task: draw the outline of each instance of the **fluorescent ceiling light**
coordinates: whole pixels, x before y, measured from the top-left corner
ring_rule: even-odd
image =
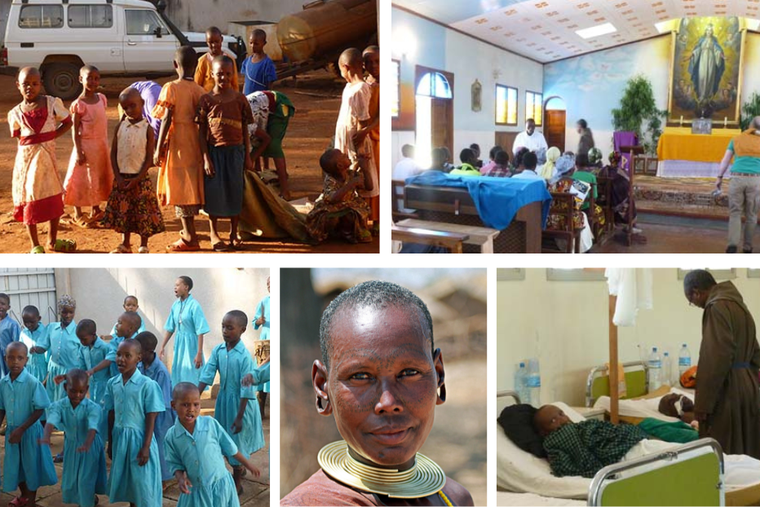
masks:
[[[660,34],[678,30],[678,24],[680,23],[680,19],[673,19],[665,21],[654,24]]]
[[[577,34],[584,39],[588,39],[617,32],[617,29],[610,23],[606,23],[604,24],[589,28],[576,31]]]

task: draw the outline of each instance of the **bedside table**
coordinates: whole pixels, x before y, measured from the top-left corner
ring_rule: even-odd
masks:
[[[572,408],[583,416],[588,420],[597,420],[604,421],[606,412],[603,408],[585,407],[570,407]]]

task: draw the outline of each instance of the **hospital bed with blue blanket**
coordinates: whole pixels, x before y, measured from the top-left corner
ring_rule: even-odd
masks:
[[[732,464],[745,457],[724,456],[719,444],[712,439],[703,439],[684,445],[655,442],[661,446],[670,445],[665,450],[652,452],[640,457],[620,462],[602,469],[591,479],[580,477],[555,477],[547,461],[522,450],[511,440],[497,423],[497,504],[501,506],[527,505],[598,505],[602,506],[619,505],[760,505],[760,468],[734,465],[727,475],[726,460],[730,460]],[[508,405],[519,404],[519,398],[512,390],[497,393],[497,406],[499,414]],[[584,417],[563,402],[553,403],[560,407],[573,422],[582,422]]]

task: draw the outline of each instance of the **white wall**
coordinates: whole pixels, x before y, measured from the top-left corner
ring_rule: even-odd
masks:
[[[543,88],[543,65],[500,49],[458,32],[436,24],[402,10],[393,8],[393,34],[405,34],[393,38],[392,58],[401,61],[401,88],[414,87],[415,69],[418,65],[454,73],[454,131],[453,156],[457,164],[459,151],[473,143],[479,143],[482,152],[481,158],[487,157],[488,152],[495,142],[495,131],[521,131],[524,127],[526,90],[541,92]],[[495,87],[497,83],[518,88],[518,127],[496,126],[495,121]],[[400,149],[405,143],[414,144],[414,132],[393,132],[392,143],[392,166],[401,158]],[[477,78],[482,86],[481,112],[472,112],[471,107],[471,86]]]
[[[204,340],[204,349],[207,359],[214,347],[223,341],[221,335],[221,319],[227,311],[235,309],[242,310],[252,319],[259,301],[267,295],[266,280],[269,275],[269,269],[245,269],[227,268],[205,269],[156,269],[112,268],[108,269],[56,269],[56,286],[58,296],[70,293],[77,301],[76,321],[89,317],[96,322],[99,334],[107,334],[123,311],[122,305],[125,295],[135,295],[139,301],[139,312],[143,318],[147,331],[153,332],[161,343],[164,333],[163,328],[172,305],[176,300],[173,290],[175,279],[181,275],[191,276],[195,285],[191,293],[201,305],[211,330]],[[253,341],[258,339],[259,333],[249,325],[242,339],[253,354]],[[174,338],[167,347],[168,356],[165,362],[170,368]]]
[[[608,362],[608,295],[606,282],[563,282],[546,280],[546,269],[527,269],[525,281],[497,281],[497,389],[513,389],[514,364],[525,358],[538,357],[540,361],[542,386],[541,402],[562,401],[581,407],[584,403],[586,377],[590,369]],[[661,352],[667,351],[675,358],[682,343],[687,343],[692,355],[692,364],[696,364],[701,340],[701,310],[688,304],[683,293],[682,280],[677,280],[677,269],[653,269],[654,309],[640,312],[635,327],[619,328],[619,359],[623,362],[639,360],[638,345],[648,347],[657,346]],[[760,286],[757,279],[747,279],[747,269],[737,269],[737,278],[732,280],[742,294],[749,309],[756,317],[760,317]]]

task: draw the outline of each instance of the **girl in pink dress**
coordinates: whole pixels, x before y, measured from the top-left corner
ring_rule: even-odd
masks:
[[[75,206],[75,212],[71,223],[83,227],[103,218],[103,212],[99,207],[100,203],[107,200],[112,188],[113,176],[108,143],[106,110],[108,101],[105,96],[96,92],[100,81],[99,69],[86,64],[80,71],[79,79],[84,88],[82,93],[70,106],[74,124],[73,135],[75,145],[71,155],[68,171],[64,183],[64,204]],[[90,216],[85,218],[82,212],[82,206],[93,206]]]

